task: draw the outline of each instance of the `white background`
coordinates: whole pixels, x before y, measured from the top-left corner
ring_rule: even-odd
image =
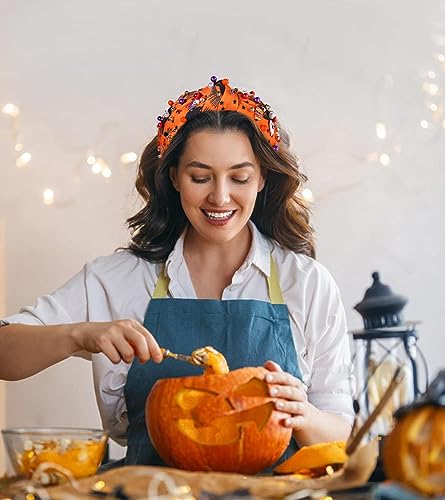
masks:
[[[370,273],[376,269],[395,292],[409,297],[405,318],[423,320],[419,328],[421,346],[433,375],[444,365],[443,306],[445,291],[444,178],[444,129],[437,113],[438,126],[422,129],[420,120],[431,119],[422,85],[426,71],[435,70],[439,87],[445,89],[445,66],[434,59],[434,53],[444,52],[445,1],[364,0],[300,1],[188,2],[141,0],[79,0],[75,2],[0,0],[0,106],[12,101],[20,107],[20,140],[33,157],[28,167],[17,169],[10,117],[0,114],[0,215],[5,221],[5,310],[9,314],[62,284],[87,261],[110,252],[128,241],[125,220],[137,207],[133,186],[136,164],[124,166],[118,161],[121,153],[132,150],[139,153],[156,132],[156,116],[166,110],[168,99],[206,84],[210,76],[229,77],[234,85],[256,92],[274,108],[283,126],[289,130],[294,148],[301,158],[315,197],[313,222],[317,230],[318,259],[330,269],[341,289],[351,328],[361,327],[361,318],[353,309],[371,282]],[[6,383],[6,425],[99,425],[89,364],[82,360],[69,360],[23,382]],[[103,156],[114,172],[110,180],[92,174],[84,161],[89,151]],[[56,204],[45,207],[41,196],[46,187],[55,190]],[[373,152],[390,154],[392,162],[386,167],[368,157]],[[386,140],[376,139],[375,124],[384,121],[388,135]],[[430,100],[443,105],[443,95]]]

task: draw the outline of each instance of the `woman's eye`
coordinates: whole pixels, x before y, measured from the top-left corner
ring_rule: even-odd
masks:
[[[204,183],[208,181],[209,179],[206,177],[196,177],[192,176],[191,178],[192,182],[197,183]]]
[[[244,179],[238,178],[234,178],[233,181],[240,184],[244,184],[248,182],[249,182],[249,178],[242,178]]]

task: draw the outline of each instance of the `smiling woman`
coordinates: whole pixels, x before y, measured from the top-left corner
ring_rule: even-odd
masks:
[[[92,359],[96,396],[104,427],[117,442],[128,445],[126,464],[163,464],[148,436],[144,416],[146,399],[157,379],[199,374],[199,368],[163,358],[160,346],[185,355],[207,344],[224,354],[231,369],[262,365],[267,369],[265,380],[276,409],[286,416],[280,424],[292,430],[297,446],[347,438],[353,416],[351,395],[354,389],[344,310],[337,287],[327,270],[314,260],[314,244],[308,209],[297,194],[306,179],[272,110],[253,92],[243,92],[229,86],[228,80],[212,77],[208,85],[196,91],[183,93],[158,120],[158,135],[146,146],[139,165],[136,187],[144,202],[142,209],[127,221],[132,234],[128,247],[87,264],[79,274],[53,293],[39,298],[36,305],[9,317],[0,337],[0,378],[12,380],[27,377],[73,354]],[[293,453],[294,441],[286,453]]]

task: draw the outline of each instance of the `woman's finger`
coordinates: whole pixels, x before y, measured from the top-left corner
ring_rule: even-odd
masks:
[[[135,322],[134,328],[143,335],[147,344],[149,352],[149,360],[151,357],[154,361],[160,363],[163,359],[163,355],[161,351],[160,347],[156,340],[150,332],[142,325],[138,322]]]
[[[283,411],[292,415],[300,415],[304,416],[306,406],[303,402],[292,401],[280,400],[275,403],[275,406],[278,410]]]
[[[106,342],[105,342],[101,350],[101,352],[107,356],[113,364],[118,364],[122,359],[120,354],[113,344],[109,341],[108,341]]]
[[[281,371],[279,372],[271,372],[266,375],[266,381],[272,384],[291,385],[295,387],[299,387],[303,388],[303,384],[302,384],[301,380],[286,372]]]
[[[120,335],[110,339],[110,340],[115,348],[119,353],[122,360],[127,363],[131,363],[135,356],[135,351],[133,347],[124,335]]]
[[[279,364],[271,360],[268,360],[264,365],[265,368],[271,371],[276,372],[283,372],[283,371]]]
[[[125,333],[125,338],[132,348],[133,348],[134,354],[139,360],[142,363],[144,363],[150,359],[150,353],[146,337],[137,330],[135,329],[128,329]]]
[[[299,401],[303,402],[307,401],[307,397],[306,393],[302,388],[288,385],[274,385],[269,388],[269,392],[270,396],[282,399],[285,399],[293,401]]]

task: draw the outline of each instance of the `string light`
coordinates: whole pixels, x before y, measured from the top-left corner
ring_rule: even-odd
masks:
[[[48,188],[49,189],[45,189],[43,193],[43,203],[46,205],[52,205],[54,202],[54,192],[53,190]]]
[[[6,114],[12,117],[16,117],[20,114],[20,110],[19,107],[11,103],[7,103],[9,104],[5,104],[2,109],[2,113]]]
[[[430,70],[427,74],[428,78],[433,79],[437,78],[436,77],[436,73],[435,72]]]
[[[91,166],[95,164],[96,162],[96,157],[92,155],[89,155],[86,160],[87,164]]]
[[[390,164],[391,160],[390,156],[386,153],[381,153],[379,157],[379,161],[383,166],[387,166]]]
[[[380,122],[379,121],[376,125],[376,134],[379,139],[385,139],[386,137],[386,128],[384,123]]]
[[[428,121],[426,120],[421,120],[420,122],[420,126],[425,129],[427,129],[430,125]]]
[[[441,53],[437,53],[435,54],[434,55],[434,59],[435,59],[440,62],[442,63],[445,62],[445,55]]]
[[[437,95],[439,92],[439,87],[436,83],[424,82],[423,87],[424,91],[432,96]]]
[[[433,103],[428,103],[427,105],[429,109],[433,112],[439,111],[438,110],[439,108],[437,104]]]
[[[16,166],[19,168],[21,168],[25,166],[31,161],[32,157],[32,156],[30,153],[26,152],[24,153],[16,159]]]
[[[95,162],[92,164],[91,169],[93,173],[93,174],[97,174],[101,173],[104,168],[108,167],[106,163],[103,159],[104,158],[98,157],[100,158],[95,158]]]
[[[108,178],[110,178],[112,174],[112,173],[111,169],[107,166],[106,166],[102,169],[102,173],[103,177]]]
[[[134,152],[128,152],[121,155],[120,160],[123,164],[129,164],[135,162],[137,159],[137,154]]]
[[[302,190],[301,195],[304,200],[308,202],[312,202],[314,201],[314,197],[312,192],[310,189],[306,188]]]
[[[23,144],[17,143],[14,148],[14,149],[16,152],[20,152],[22,151],[24,147]]]

